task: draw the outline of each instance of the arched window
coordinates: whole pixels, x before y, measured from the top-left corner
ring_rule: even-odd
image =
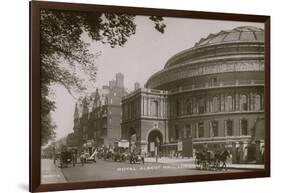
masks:
[[[261,102],[261,98],[260,94],[256,94],[258,95],[255,95],[255,107],[254,105],[255,109],[256,110],[261,110],[262,103]]]
[[[241,105],[240,106],[242,111],[247,111],[248,110],[248,106],[247,97],[245,94],[242,94],[240,98],[240,103]]]
[[[156,100],[152,101],[151,110],[151,115],[154,116],[158,116],[158,102],[159,101]]]
[[[219,110],[219,101],[217,96],[214,96],[212,100],[212,112],[218,112]]]
[[[228,96],[226,97],[225,108],[226,112],[230,112],[233,111],[233,103],[232,96]]]

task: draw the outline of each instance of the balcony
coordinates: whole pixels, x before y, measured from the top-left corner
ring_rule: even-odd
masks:
[[[211,137],[197,138],[193,138],[193,143],[196,144],[214,143],[230,143],[240,141],[246,141],[251,139],[251,136],[249,135],[245,136],[227,136]]]
[[[127,95],[122,97],[122,101],[123,100],[127,99],[133,96],[141,93],[154,94],[160,95],[164,95],[168,94],[168,91],[164,90],[151,89],[147,88],[140,88],[138,89],[133,91]]]
[[[264,86],[264,80],[238,80],[234,81],[234,80],[232,81],[228,81],[213,83],[208,83],[208,82],[204,84],[202,83],[198,84],[194,84],[183,87],[179,87],[171,90],[167,93],[169,94],[176,94],[184,92],[195,91],[200,90],[204,90],[217,88],[221,88],[238,87],[257,86]]]
[[[174,119],[195,118],[199,118],[214,116],[229,116],[245,114],[263,114],[264,112],[264,110],[257,110],[259,111],[254,110],[250,110],[246,111],[237,110],[235,111],[228,111],[210,112],[205,112],[201,114],[197,113],[189,114],[173,115],[169,115],[168,118],[170,119]]]

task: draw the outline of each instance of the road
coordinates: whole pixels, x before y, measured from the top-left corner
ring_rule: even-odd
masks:
[[[67,168],[63,168],[62,172],[67,182],[90,181],[108,180],[121,179],[142,178],[153,177],[174,176],[193,175],[208,174],[226,172],[241,172],[246,170],[239,170],[215,171],[208,171],[198,170],[190,168],[191,164],[192,163],[151,163],[153,162],[142,164],[132,164],[120,162],[97,160],[97,163],[88,163],[83,166],[80,164],[76,165],[76,167],[72,167],[71,165]]]

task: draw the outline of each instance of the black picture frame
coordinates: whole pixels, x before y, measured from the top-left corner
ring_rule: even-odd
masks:
[[[29,2],[30,14],[30,33],[29,37],[30,41],[30,123],[30,155],[30,174],[29,176],[30,186],[29,190],[32,192],[68,190],[96,188],[115,187],[158,184],[177,183],[204,181],[222,180],[250,178],[270,177],[270,16],[260,15],[253,15],[209,12],[174,10],[116,6],[110,6],[86,4],[65,3],[36,1]],[[230,21],[259,22],[264,23],[265,27],[265,42],[264,46],[265,50],[265,66],[264,70],[265,74],[264,104],[265,134],[265,166],[264,170],[258,171],[248,171],[236,173],[194,175],[190,176],[167,177],[132,179],[104,181],[67,183],[45,184],[40,184],[40,165],[41,143],[40,139],[41,133],[40,129],[41,125],[40,109],[41,103],[41,86],[40,82],[41,78],[40,69],[40,9],[71,10],[76,11],[122,13],[138,15],[149,15],[184,18],[205,19]]]

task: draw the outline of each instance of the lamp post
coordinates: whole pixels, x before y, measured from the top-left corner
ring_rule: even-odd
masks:
[[[160,141],[157,135],[155,142],[156,142],[155,147],[155,151],[156,163],[158,163],[158,157],[159,145]]]

